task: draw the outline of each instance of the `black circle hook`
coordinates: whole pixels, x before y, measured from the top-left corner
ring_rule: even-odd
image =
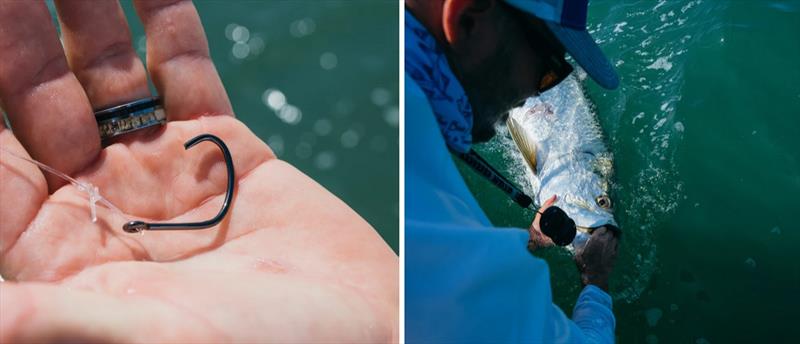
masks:
[[[136,233],[145,230],[191,230],[209,228],[219,223],[226,215],[230,207],[230,203],[234,192],[234,184],[235,173],[231,155],[229,149],[221,139],[216,136],[209,134],[201,134],[187,141],[184,145],[186,150],[203,141],[210,141],[214,143],[219,147],[223,154],[227,170],[227,186],[226,195],[222,207],[217,215],[213,218],[205,221],[186,223],[149,223],[141,221],[131,221],[123,225],[123,231],[130,233]]]

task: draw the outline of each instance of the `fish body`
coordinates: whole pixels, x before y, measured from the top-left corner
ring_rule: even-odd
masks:
[[[555,205],[561,208],[575,221],[579,231],[572,243],[573,247],[581,246],[588,238],[590,230],[608,224],[617,225],[613,213],[613,203],[609,195],[610,180],[613,173],[612,157],[605,143],[602,130],[577,81],[570,77],[563,84],[540,97],[528,99],[523,106],[512,110],[507,121],[507,127],[528,168],[528,177],[535,192],[534,201],[540,205],[554,194],[558,196]]]

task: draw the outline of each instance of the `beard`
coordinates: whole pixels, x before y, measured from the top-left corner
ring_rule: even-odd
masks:
[[[473,111],[472,141],[476,143],[486,142],[496,135],[495,127],[501,121],[507,119],[509,111],[519,104],[520,100],[525,98],[517,88],[510,82],[513,71],[513,63],[510,63],[509,53],[504,49],[497,52],[468,72],[463,74],[463,85]]]
[[[507,117],[509,111],[500,112],[492,111],[485,115],[480,115],[474,114],[476,120],[481,120],[480,122],[474,121],[472,129],[472,139],[474,143],[480,143],[490,141],[496,134],[496,126]]]

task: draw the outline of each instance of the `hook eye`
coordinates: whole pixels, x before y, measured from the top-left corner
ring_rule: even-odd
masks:
[[[610,198],[606,195],[601,195],[596,198],[596,202],[598,206],[602,208],[607,210],[612,208],[612,202]]]
[[[123,225],[123,231],[130,233],[136,233],[145,230],[191,230],[208,228],[218,224],[226,215],[230,207],[231,199],[234,192],[234,181],[235,173],[231,155],[229,150],[223,141],[216,136],[209,134],[202,134],[187,141],[184,145],[185,149],[187,150],[199,143],[205,141],[209,141],[215,143],[221,150],[224,158],[227,170],[227,186],[226,195],[222,207],[219,212],[214,218],[204,221],[188,223],[149,223],[141,221],[131,221]]]

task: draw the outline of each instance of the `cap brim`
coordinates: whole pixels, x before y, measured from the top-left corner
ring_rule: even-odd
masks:
[[[616,89],[619,84],[619,78],[614,68],[610,63],[594,40],[587,31],[573,29],[559,25],[549,21],[545,22],[554,35],[562,44],[566,50],[573,58],[584,70],[587,74],[601,86],[607,89]]]

